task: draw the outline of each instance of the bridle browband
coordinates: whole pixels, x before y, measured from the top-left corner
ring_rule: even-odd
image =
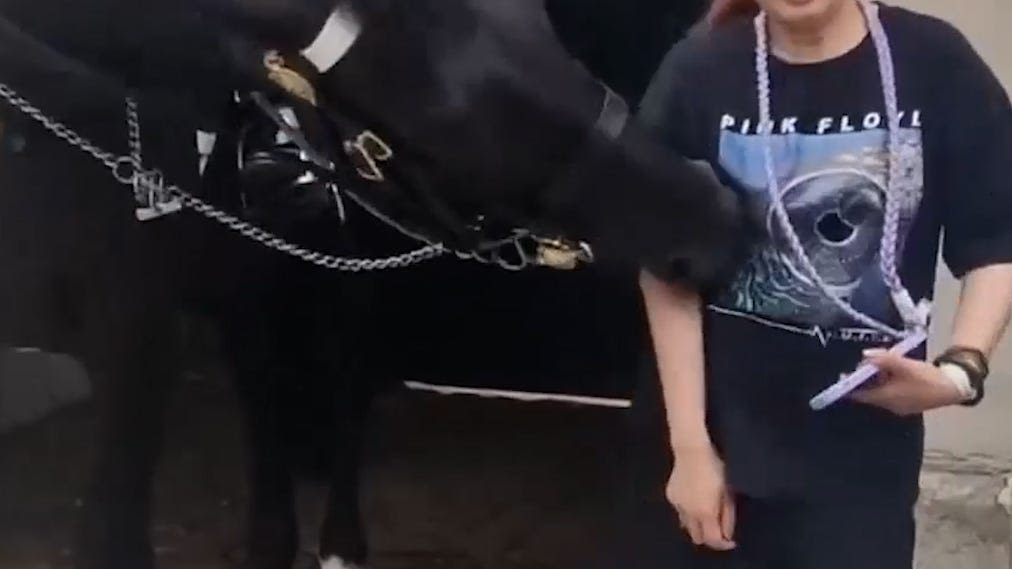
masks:
[[[424,227],[411,232],[425,234],[429,243],[441,242],[458,251],[466,251],[480,258],[484,255],[495,255],[504,244],[514,246],[522,257],[524,253],[512,237],[525,233],[534,243],[533,263],[561,269],[575,269],[580,263],[593,262],[593,254],[588,243],[574,241],[562,236],[547,237],[533,235],[530,228],[518,228],[508,220],[491,218],[486,212],[476,212],[466,220],[437,193],[425,187],[392,183],[387,171],[396,168],[396,149],[379,134],[331,108],[321,113],[321,102],[314,85],[340,58],[341,50],[331,50],[327,65],[311,58],[327,50],[321,47],[314,51],[314,47],[325,44],[319,38],[303,52],[283,55],[273,50],[264,53],[263,64],[267,78],[299,105],[319,112],[325,120],[341,132],[339,145],[357,178],[369,185],[381,184],[397,189],[400,201],[409,201],[416,215],[427,219],[413,219],[412,223]],[[603,94],[600,111],[573,160],[559,171],[566,172],[579,165],[581,159],[602,143],[610,143],[622,135],[630,116],[629,106],[621,96],[599,81]],[[262,93],[256,92],[250,96],[256,104],[301,151],[302,158],[333,180],[338,174],[338,165],[303,133],[303,120],[299,126],[289,124],[275,105]],[[354,199],[375,214],[380,207],[376,202],[379,193],[346,190]],[[333,15],[321,32],[321,37],[339,28]],[[352,45],[345,38],[342,43],[346,52]],[[390,214],[382,216],[390,222]]]

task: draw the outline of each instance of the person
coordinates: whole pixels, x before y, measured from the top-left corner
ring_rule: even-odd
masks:
[[[999,81],[960,32],[944,20],[871,0],[718,0],[702,24],[667,53],[645,96],[637,120],[678,153],[709,163],[723,182],[736,189],[761,229],[749,259],[729,283],[707,291],[659,280],[649,268],[642,271],[641,288],[651,340],[634,401],[632,512],[621,567],[628,568],[910,569],[915,545],[914,511],[924,444],[923,413],[940,408],[976,405],[984,395],[988,361],[1012,315],[1012,108]],[[949,348],[930,360],[923,342],[907,354],[882,351],[927,329],[939,253],[962,287]],[[874,379],[822,410],[813,410],[812,397],[863,362],[877,366]]]

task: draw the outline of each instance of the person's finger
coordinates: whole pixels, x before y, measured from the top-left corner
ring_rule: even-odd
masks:
[[[912,365],[916,365],[914,361],[899,354],[881,350],[869,350],[864,352],[865,362],[875,366],[880,370],[880,376],[887,376],[909,370]]]
[[[736,525],[736,506],[733,495],[726,493],[722,501],[721,516],[720,520],[723,537],[729,542],[734,543],[734,536]]]
[[[687,517],[682,519],[682,524],[683,528],[689,536],[694,545],[704,545],[704,534],[701,525],[695,520]]]
[[[707,547],[719,551],[726,551],[734,548],[734,544],[724,537],[720,521],[717,516],[711,516],[701,520],[701,527],[703,535],[703,540]]]

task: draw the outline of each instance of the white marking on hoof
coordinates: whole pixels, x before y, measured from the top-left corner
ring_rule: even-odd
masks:
[[[325,559],[320,559],[320,568],[323,569],[366,569],[364,568],[352,563],[346,562],[336,556],[332,556]]]

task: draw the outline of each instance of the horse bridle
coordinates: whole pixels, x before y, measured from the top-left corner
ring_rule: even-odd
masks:
[[[373,130],[329,108],[323,117],[341,132],[340,148],[357,177],[367,184],[383,184],[397,188],[401,200],[414,201],[414,211],[429,218],[425,230],[411,232],[418,239],[422,233],[426,241],[447,243],[461,255],[494,256],[504,244],[513,246],[521,257],[527,254],[516,241],[517,236],[528,237],[534,246],[533,264],[559,269],[575,269],[579,264],[593,262],[593,254],[589,244],[558,236],[548,237],[534,234],[529,228],[519,228],[505,220],[496,220],[481,212],[476,213],[469,219],[464,219],[437,193],[422,187],[403,188],[389,183],[388,169],[395,167],[397,155],[394,146]],[[263,63],[266,77],[300,106],[320,110],[320,99],[313,84],[319,77],[314,67],[299,54],[284,56],[272,49],[264,54]],[[603,91],[603,99],[598,117],[588,131],[582,149],[576,153],[577,160],[598,143],[613,141],[621,135],[631,115],[626,101],[606,85],[599,82]],[[300,150],[304,160],[314,165],[325,176],[335,176],[339,165],[307,137],[303,125],[291,125],[263,93],[254,93],[250,96],[256,104]],[[375,215],[377,207],[368,193],[349,190],[345,185],[345,191]],[[567,164],[560,168],[559,177],[577,164]],[[383,215],[382,219],[390,224],[390,216]]]

